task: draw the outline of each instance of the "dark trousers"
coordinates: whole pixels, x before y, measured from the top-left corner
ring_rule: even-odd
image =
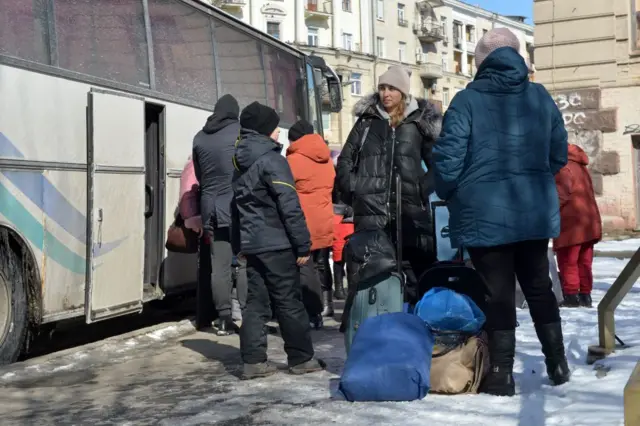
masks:
[[[320,315],[323,309],[322,302],[322,285],[313,258],[310,258],[308,262],[302,266],[300,266],[300,274],[302,297],[303,303],[307,313],[310,317]]]
[[[536,325],[543,325],[559,322],[560,318],[558,303],[552,289],[552,284],[549,274],[549,266],[547,254],[548,246],[548,239],[527,241],[506,245],[491,247],[475,248],[469,247],[468,251],[475,268],[483,278],[490,291],[490,295],[486,311],[486,328],[491,331],[502,330],[514,330],[517,324],[515,303],[516,289],[516,275],[529,307],[531,317]]]
[[[247,303],[240,333],[240,345],[243,362],[249,365],[267,361],[267,336],[265,324],[271,319],[270,299],[273,303],[284,342],[284,349],[288,357],[288,365],[293,366],[309,361],[314,356],[309,319],[302,302],[300,276],[295,254],[291,250],[246,255],[248,287]]]
[[[219,317],[231,317],[231,311],[232,309],[231,300],[233,285],[233,273],[232,268],[233,254],[231,245],[230,228],[226,227],[214,229],[211,239],[210,251],[211,257],[211,288],[214,305]],[[245,262],[238,260],[239,268],[236,283],[239,302],[242,307],[244,304],[244,297],[247,293],[246,268]]]
[[[321,249],[313,250],[311,253],[311,258],[313,261],[314,267],[318,276],[320,280],[323,291],[330,291],[332,288],[332,277],[329,259],[330,255],[331,248],[323,248]]]
[[[333,265],[334,290],[340,287],[343,287],[343,282],[345,274],[344,263],[343,261],[335,261],[334,260]]]
[[[423,273],[431,267],[436,260],[435,256],[431,253],[415,247],[403,247],[403,251],[402,255],[403,261],[403,271],[406,277],[405,296],[405,301],[413,305],[417,303],[421,297],[418,293],[418,282]]]

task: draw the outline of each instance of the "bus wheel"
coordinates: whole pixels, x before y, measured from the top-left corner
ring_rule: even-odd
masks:
[[[20,265],[15,254],[7,245],[0,249],[0,365],[13,363],[17,360],[23,348],[28,328],[28,312],[27,297]]]

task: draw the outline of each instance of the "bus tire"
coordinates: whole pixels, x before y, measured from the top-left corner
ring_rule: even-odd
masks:
[[[0,250],[0,365],[10,364],[16,361],[23,350],[28,329],[28,307],[26,290],[18,258],[8,245],[4,245]]]

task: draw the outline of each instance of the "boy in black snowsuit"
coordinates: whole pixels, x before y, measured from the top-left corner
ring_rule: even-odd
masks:
[[[277,372],[277,368],[267,361],[267,342],[266,323],[271,319],[270,298],[274,305],[288,359],[289,371],[293,374],[303,374],[323,369],[324,364],[314,358],[309,319],[302,302],[299,266],[308,261],[311,247],[310,236],[295,188],[295,183],[287,161],[281,154],[282,145],[277,142],[279,117],[276,111],[255,101],[245,108],[240,115],[241,130],[234,158],[235,174],[233,180],[234,201],[232,205],[233,226],[233,250],[246,258],[247,266],[248,294],[240,335],[241,354],[244,363],[243,378],[248,379],[268,376]]]

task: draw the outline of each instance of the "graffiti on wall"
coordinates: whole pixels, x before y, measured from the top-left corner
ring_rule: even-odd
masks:
[[[589,167],[592,177],[596,194],[603,195],[602,177],[619,173],[619,156],[617,152],[602,150],[604,133],[611,133],[617,131],[617,108],[601,108],[601,89],[593,88],[553,92],[554,101],[562,114],[565,127],[569,135],[569,143],[575,144],[581,147],[589,157],[590,163]]]

